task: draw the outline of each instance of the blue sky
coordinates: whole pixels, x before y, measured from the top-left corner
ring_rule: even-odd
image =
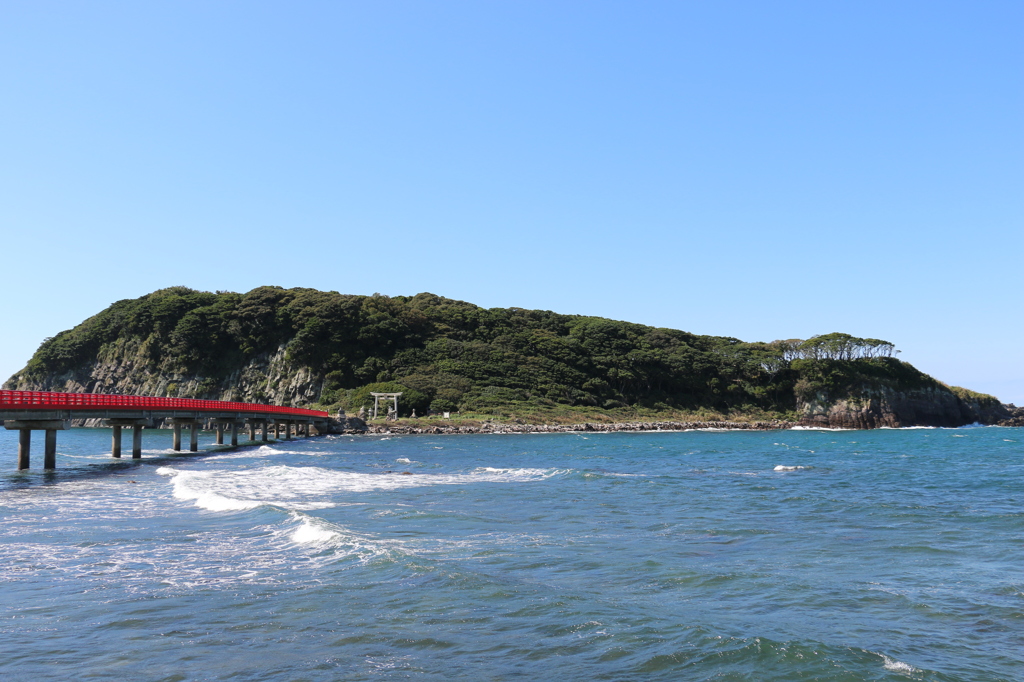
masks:
[[[752,340],[791,338],[836,331],[891,340],[907,360],[942,380],[1024,404],[1024,48],[1024,4],[1017,2],[556,2],[4,2],[0,34],[0,229],[6,311],[0,342],[0,376],[20,369],[41,341],[115,302],[170,285],[241,292],[265,284],[396,295],[426,291],[491,307],[515,306],[593,315]]]

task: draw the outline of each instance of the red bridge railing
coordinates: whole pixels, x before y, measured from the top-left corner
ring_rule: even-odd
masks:
[[[225,401],[82,393],[40,392],[0,390],[0,409],[56,409],[91,410],[114,409],[204,411],[209,412],[239,412],[266,413],[325,418],[329,416],[327,412],[291,407]]]

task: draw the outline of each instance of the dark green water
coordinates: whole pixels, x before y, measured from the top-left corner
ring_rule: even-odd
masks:
[[[1024,440],[1020,429],[968,428],[860,431],[712,432],[362,438],[328,437],[196,457],[169,457],[170,434],[146,432],[146,461],[110,463],[108,430],[61,432],[57,474],[14,473],[15,434],[2,432],[0,452],[9,465],[0,476],[0,679],[7,680],[706,680],[1020,680],[1024,678]]]

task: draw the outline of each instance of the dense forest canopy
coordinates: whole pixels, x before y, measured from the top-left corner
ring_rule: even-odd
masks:
[[[356,409],[371,390],[404,390],[403,411],[478,409],[507,404],[565,404],[607,409],[636,405],[660,409],[758,409],[784,412],[793,408],[796,392],[826,387],[838,368],[846,381],[850,372],[864,376],[911,375],[919,382],[935,381],[893,358],[892,343],[835,333],[804,340],[746,343],[734,338],[696,335],[688,332],[598,318],[516,308],[488,309],[426,293],[409,297],[363,296],[266,286],[242,294],[227,292],[208,293],[177,286],[116,303],[78,326],[46,340],[16,379],[24,381],[56,376],[87,366],[115,344],[130,344],[146,371],[201,376],[211,390],[252,359],[283,350],[290,364],[308,368],[320,381],[318,404]]]

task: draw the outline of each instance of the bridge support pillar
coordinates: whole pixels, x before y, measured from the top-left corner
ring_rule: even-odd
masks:
[[[31,429],[21,429],[19,435],[18,460],[18,470],[28,469],[30,465],[31,433]]]
[[[240,418],[234,418],[220,417],[213,420],[215,430],[217,434],[217,444],[222,445],[224,441],[224,434],[225,430],[230,430],[230,440],[231,446],[238,446],[238,435],[240,427],[244,425]]]
[[[30,464],[31,430],[41,430],[46,431],[44,451],[44,468],[51,469],[55,468],[56,460],[56,431],[70,429],[70,421],[61,419],[24,419],[20,420],[4,420],[4,426],[6,430],[19,430],[18,465],[19,470],[28,469]]]
[[[198,432],[200,425],[199,419],[195,418],[183,418],[175,417],[171,419],[174,432],[173,447],[174,451],[181,451],[181,427],[184,425],[190,427],[190,451],[195,452],[198,450]]]
[[[147,427],[153,427],[155,423],[152,419],[144,418],[113,418],[105,420],[112,429],[112,456],[120,459],[122,452],[122,443],[123,427],[133,427],[132,442],[132,459],[141,459],[142,428]]]
[[[267,442],[269,438],[269,423],[265,418],[262,422],[262,435],[261,437],[263,442]]]
[[[255,420],[250,419],[248,422],[248,429],[249,441],[256,441],[256,424]]]
[[[285,423],[285,440],[289,442],[292,438],[292,430],[294,422],[290,421]]]
[[[134,459],[141,459],[142,453],[142,436],[144,425],[140,424],[133,425],[133,434],[132,457]]]
[[[48,429],[45,431],[44,452],[44,469],[56,469],[56,451],[57,433],[55,429]]]

